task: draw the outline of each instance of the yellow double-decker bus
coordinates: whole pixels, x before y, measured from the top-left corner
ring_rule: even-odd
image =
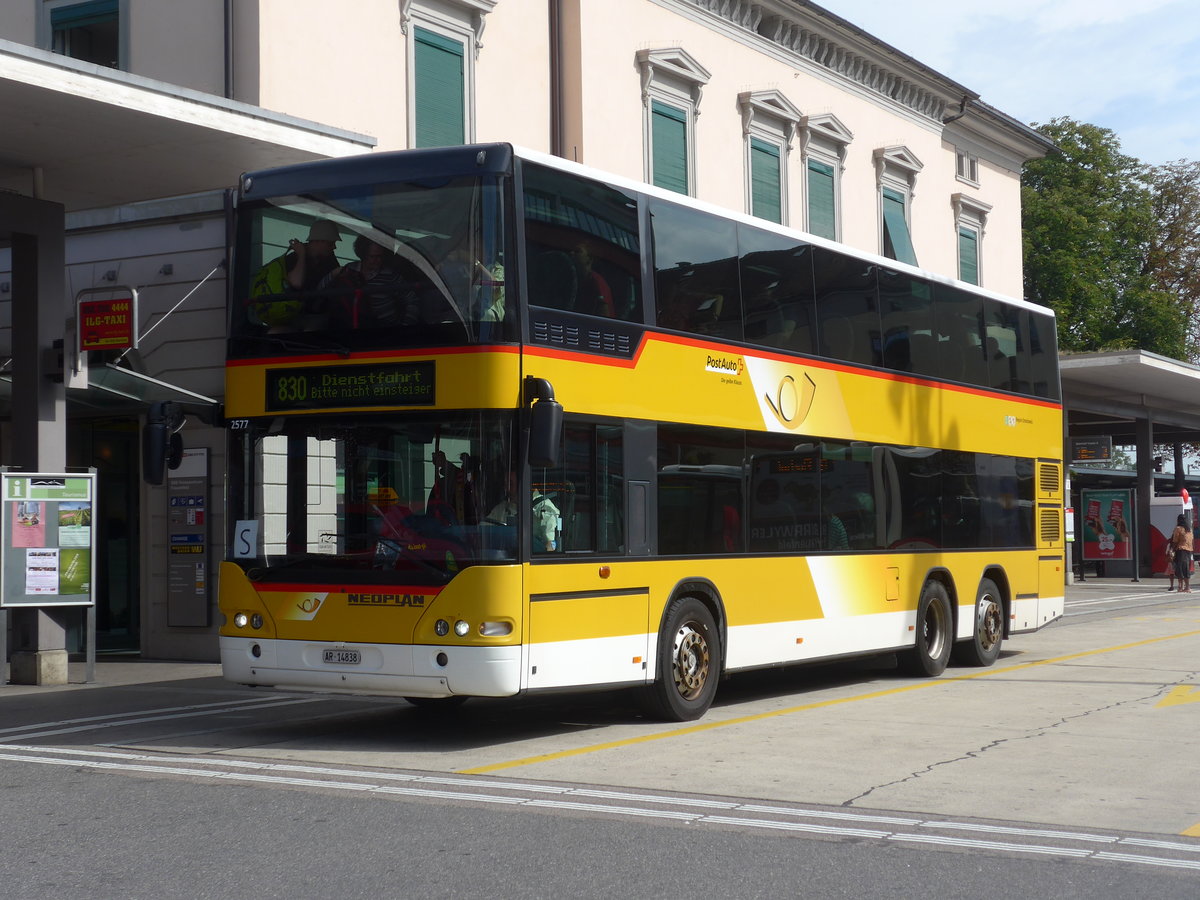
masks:
[[[1051,312],[837,244],[540,154],[494,144],[373,155],[245,174],[237,195],[228,352],[228,555],[220,570],[221,658],[228,680],[278,688],[391,695],[434,704],[547,690],[637,687],[656,715],[682,721],[705,714],[723,674],[868,654],[897,653],[906,672],[935,677],[949,664],[991,665],[1008,636],[1040,628],[1064,611],[1062,423],[1054,324]]]

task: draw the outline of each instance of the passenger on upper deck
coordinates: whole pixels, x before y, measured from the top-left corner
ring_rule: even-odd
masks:
[[[601,274],[593,269],[593,257],[587,241],[580,241],[570,253],[576,268],[578,284],[576,299],[576,308],[583,313],[613,318],[615,314],[612,291],[607,281]]]
[[[310,228],[306,243],[294,238],[290,241],[286,281],[293,290],[312,290],[331,272],[339,266],[335,253],[336,245],[341,237],[335,222],[323,219],[314,220]]]
[[[354,242],[354,250],[358,259],[329,273],[318,286],[318,291],[344,292],[346,296],[334,298],[330,306],[331,324],[349,327],[411,325],[420,319],[419,303],[412,289],[406,285],[397,268],[395,255],[364,235],[359,235]]]
[[[302,314],[315,311],[301,296],[290,297],[286,295],[310,291],[338,267],[335,249],[340,236],[336,223],[319,218],[310,227],[307,243],[294,238],[289,242],[289,251],[265,264],[256,274],[252,282],[248,307],[250,321],[274,329],[293,327],[300,323]]]

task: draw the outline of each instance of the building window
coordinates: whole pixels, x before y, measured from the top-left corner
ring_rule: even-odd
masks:
[[[804,226],[809,233],[838,241],[840,234],[840,178],[848,145],[853,139],[853,135],[835,116],[827,115],[803,117],[798,124],[804,162],[806,197],[805,208],[806,220]]]
[[[807,229],[811,234],[836,240],[837,236],[836,167],[811,157],[807,163],[807,212],[808,216]]]
[[[460,145],[466,142],[466,51],[462,42],[418,26],[414,31],[414,147],[432,147]]]
[[[881,191],[881,202],[883,229],[883,256],[916,266],[916,258],[908,225],[907,198],[902,192],[886,187]]]
[[[738,98],[746,144],[747,208],[752,215],[782,224],[788,223],[788,157],[802,116],[799,110],[777,89],[739,93]]]
[[[125,68],[122,52],[121,0],[89,0],[82,2],[75,0],[48,0],[42,7],[42,18],[39,24],[41,46],[68,57],[111,68]]]
[[[874,152],[880,200],[880,242],[882,255],[913,265],[918,265],[911,233],[911,206],[916,177],[924,166],[906,147],[879,148]]]
[[[978,186],[979,182],[979,165],[977,157],[961,149],[956,149],[956,175],[959,180]]]
[[[961,193],[956,193],[951,198],[957,236],[958,277],[961,281],[978,285],[982,284],[981,275],[981,247],[988,215],[992,207],[985,203]]]
[[[978,232],[973,228],[966,226],[958,226],[958,259],[959,279],[967,283],[979,285],[979,249]]]
[[[690,149],[688,121],[689,112],[654,99],[651,103],[651,162],[652,184],[687,195],[690,187],[689,163]]]
[[[782,153],[780,145],[757,138],[751,138],[749,147],[750,159],[749,171],[750,177],[750,211],[752,215],[777,223],[783,223],[783,181],[781,167],[781,159]]]
[[[661,50],[642,50],[637,53],[636,60],[640,71],[644,116],[644,166],[645,180],[655,185],[689,195],[695,194],[695,150],[694,123],[698,115],[702,90],[711,74],[680,47]]]
[[[445,0],[435,3],[424,0],[400,0],[401,26],[408,42],[408,129],[410,147],[428,147],[460,145],[474,140],[474,64],[482,45],[484,18],[493,8],[498,0]]]

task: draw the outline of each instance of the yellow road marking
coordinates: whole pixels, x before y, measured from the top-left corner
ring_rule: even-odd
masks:
[[[686,736],[712,730],[854,702],[876,699],[912,691],[997,675],[1150,645],[1170,640],[1200,635],[1200,631],[1189,631],[1183,633],[1154,638],[1036,661],[982,670],[973,674],[944,677],[893,688],[847,697],[821,701],[763,713],[720,720],[703,722],[688,726],[641,736],[459,770],[458,774],[483,774],[655,741]]]
[[[1198,824],[1181,832],[1182,836],[1200,837],[1200,824]]]
[[[1156,704],[1156,708],[1183,704],[1195,702],[1200,702],[1200,687],[1189,685],[1181,685],[1172,689],[1165,698]]]

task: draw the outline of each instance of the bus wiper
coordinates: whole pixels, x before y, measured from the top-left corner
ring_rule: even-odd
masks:
[[[393,549],[399,554],[403,555],[406,559],[410,559],[437,576],[442,583],[448,583],[452,577],[450,573],[436,566],[423,558],[417,552],[410,550],[403,542],[380,536],[378,540],[380,544],[386,545],[389,550]]]
[[[272,335],[260,335],[258,340],[289,350],[333,351],[346,359],[351,355],[351,349],[342,344],[331,340],[327,341],[314,342]]]

